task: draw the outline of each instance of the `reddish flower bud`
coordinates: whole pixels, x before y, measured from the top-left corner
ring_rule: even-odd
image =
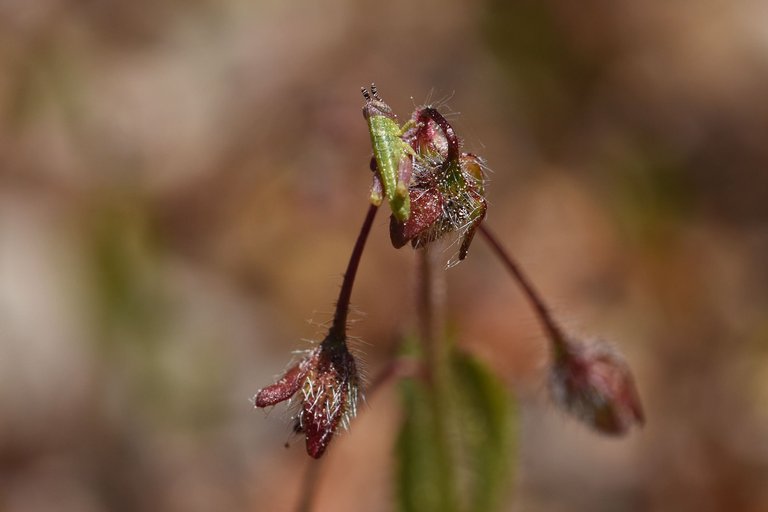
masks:
[[[322,456],[340,424],[347,428],[350,420],[355,416],[359,390],[359,382],[355,359],[349,351],[344,339],[339,339],[330,334],[322,344],[309,352],[303,360],[292,367],[275,383],[260,390],[256,395],[254,401],[255,406],[260,408],[275,405],[296,395],[300,401],[300,409],[297,415],[294,430],[305,434],[307,453],[316,459]]]
[[[356,364],[354,358],[344,345],[337,345],[332,348],[320,351],[314,364],[310,366],[310,370],[305,379],[302,389],[302,409],[298,417],[299,427],[305,434],[307,453],[316,459],[323,455],[339,424],[348,429],[349,422],[356,414],[359,386]]]
[[[608,345],[598,342],[587,345],[576,340],[562,340],[561,346],[556,348],[556,354],[551,373],[551,390],[555,400],[572,414],[599,432],[614,435],[624,435],[634,424],[643,425],[644,417],[640,401],[630,369],[619,353]]]

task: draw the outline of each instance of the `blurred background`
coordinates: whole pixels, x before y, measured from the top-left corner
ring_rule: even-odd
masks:
[[[1,0],[0,5],[0,511],[282,511],[294,508],[308,460],[301,440],[292,439],[284,406],[265,414],[249,402],[329,320],[344,267],[366,209],[371,149],[358,88],[375,80],[382,97],[404,118],[420,103],[441,100],[467,150],[483,155],[490,166],[488,225],[516,255],[564,323],[575,333],[615,342],[634,369],[648,424],[620,440],[602,438],[566,417],[547,402],[545,340],[523,297],[479,238],[466,261],[448,271],[448,308],[461,343],[493,367],[519,401],[518,461],[506,511],[768,511],[768,84],[768,3],[757,0],[607,1],[360,1],[294,2],[227,0]],[[389,386],[371,396],[351,430],[332,443],[320,476],[316,511],[393,511],[392,445],[400,419],[396,390]],[[372,377],[413,323],[413,251],[389,246],[386,215],[378,216],[353,296],[358,321],[351,327]]]

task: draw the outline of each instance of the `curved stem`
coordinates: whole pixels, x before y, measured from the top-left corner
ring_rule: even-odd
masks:
[[[352,289],[361,257],[374,219],[377,211],[378,207],[374,205],[370,205],[354,247],[345,273],[336,306],[333,322],[329,334],[334,337],[340,339],[344,339],[346,334],[347,320]]]
[[[533,308],[549,338],[552,342],[555,356],[559,356],[563,354],[566,349],[565,338],[562,330],[553,317],[540,295],[517,262],[512,257],[501,245],[497,238],[488,230],[488,228],[481,224],[479,230],[492,248],[505,265],[514,278],[520,285],[529,302]]]
[[[443,132],[446,138],[448,149],[446,160],[443,164],[445,170],[452,164],[457,163],[460,155],[459,140],[449,122],[434,107],[427,107],[419,112],[419,121],[424,122],[429,119],[433,120],[440,128]]]

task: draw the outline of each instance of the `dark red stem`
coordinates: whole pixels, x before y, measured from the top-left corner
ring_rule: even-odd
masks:
[[[354,247],[346,270],[337,302],[332,326],[329,333],[329,337],[334,337],[338,339],[344,339],[346,334],[347,320],[352,289],[359,264],[371,227],[377,211],[378,207],[374,205],[370,205]]]
[[[448,121],[433,107],[426,107],[419,112],[419,122],[426,118],[431,119],[438,125],[445,135],[448,147],[448,152],[446,160],[444,164],[445,168],[451,164],[457,162],[460,154],[459,141],[454,130]]]
[[[562,355],[566,349],[564,334],[552,316],[548,308],[541,297],[516,261],[511,256],[500,244],[495,236],[489,231],[485,225],[481,224],[479,230],[495,252],[503,262],[515,280],[519,283],[531,305],[539,318],[547,335],[552,342],[556,357]]]

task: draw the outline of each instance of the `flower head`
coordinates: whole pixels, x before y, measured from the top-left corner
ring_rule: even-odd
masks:
[[[412,177],[409,189],[412,216],[403,221],[392,216],[390,224],[390,235],[393,246],[399,248],[410,242],[416,248],[423,247],[441,238],[448,233],[457,233],[461,240],[458,260],[464,260],[475,232],[484,218],[487,207],[484,192],[483,160],[475,155],[460,152],[460,141],[449,122],[434,108],[427,106],[416,110],[411,117],[413,127],[402,136],[416,153],[412,168]]]
[[[339,425],[347,428],[351,419],[355,416],[359,392],[359,381],[355,359],[348,349],[345,340],[331,333],[319,346],[312,350],[298,363],[294,365],[275,383],[259,390],[254,399],[255,407],[264,408],[296,397],[300,403],[300,409],[296,415],[294,431],[305,433],[307,453],[316,459],[322,456]]]
[[[564,339],[556,351],[550,378],[551,390],[555,400],[572,414],[593,428],[605,434],[623,435],[635,424],[642,425],[644,421],[643,411],[630,369],[619,353],[613,347],[601,342],[587,344],[571,339]]]

